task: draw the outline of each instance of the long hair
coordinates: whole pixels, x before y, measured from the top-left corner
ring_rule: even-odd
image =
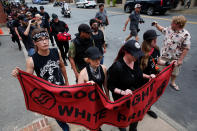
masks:
[[[144,53],[144,55],[141,60],[140,65],[141,70],[144,70],[148,65],[148,61],[150,56],[149,53],[151,51],[152,47],[151,46],[152,40],[144,40],[142,43],[142,50]],[[156,45],[155,49],[159,50],[159,47],[157,46]]]
[[[116,57],[114,61],[115,62],[123,58],[125,54],[124,44],[120,49],[117,56]]]

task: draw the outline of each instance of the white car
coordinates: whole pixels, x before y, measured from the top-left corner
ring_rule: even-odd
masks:
[[[77,8],[82,7],[84,8],[91,7],[95,8],[97,4],[96,4],[95,0],[76,0],[76,6]]]

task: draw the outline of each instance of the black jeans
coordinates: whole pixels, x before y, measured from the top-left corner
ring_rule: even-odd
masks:
[[[62,42],[61,42],[56,39],[55,38],[56,42],[56,43],[60,51],[63,61],[65,61],[67,59],[67,55],[69,48],[69,42],[68,41]]]
[[[52,31],[51,33],[50,28],[47,28],[47,29],[49,33],[49,37],[52,44],[54,44],[54,41]]]
[[[19,39],[17,35],[12,34],[12,40],[13,42],[17,42],[19,48],[21,51],[21,44]]]

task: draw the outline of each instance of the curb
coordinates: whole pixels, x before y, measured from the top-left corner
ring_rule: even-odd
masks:
[[[153,107],[152,105],[151,110],[153,110],[157,113],[155,114],[158,114],[159,117],[167,123],[173,127],[178,131],[187,131],[187,129],[175,121],[160,110],[158,108],[154,106]]]

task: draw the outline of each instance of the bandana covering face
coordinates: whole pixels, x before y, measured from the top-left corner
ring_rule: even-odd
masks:
[[[36,34],[31,38],[35,41],[37,41],[39,38],[44,37],[49,37],[48,33],[46,32],[41,32]]]

